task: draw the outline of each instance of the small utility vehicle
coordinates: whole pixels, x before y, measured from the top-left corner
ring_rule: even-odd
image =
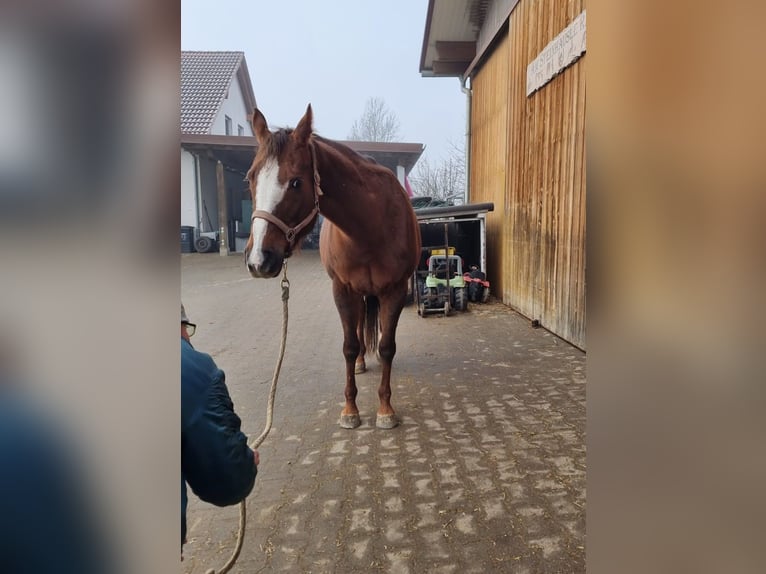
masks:
[[[462,260],[459,256],[452,254],[454,251],[451,247],[447,256],[444,249],[438,250],[434,249],[428,260],[428,270],[424,279],[419,279],[416,288],[416,295],[419,315],[424,316],[428,313],[437,313],[442,312],[447,316],[452,308],[465,312],[468,302],[468,289],[463,275]]]

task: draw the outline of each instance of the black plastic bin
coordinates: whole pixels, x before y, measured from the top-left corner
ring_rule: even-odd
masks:
[[[190,253],[195,252],[194,241],[194,228],[191,226],[180,226],[180,237],[181,253]]]

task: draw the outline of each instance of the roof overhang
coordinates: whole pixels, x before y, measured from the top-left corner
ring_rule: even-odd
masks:
[[[429,0],[426,19],[419,71],[423,77],[454,77],[467,78],[481,60],[491,43],[504,26],[513,8],[518,4],[518,0]]]
[[[256,99],[253,91],[252,84],[245,58],[243,54],[237,73],[237,77],[239,81],[246,109],[248,121],[252,121],[252,115],[253,111],[257,106]]]
[[[245,172],[249,169],[258,146],[256,137],[250,136],[234,136],[187,134],[181,134],[180,139],[181,147],[190,151],[198,153],[205,153],[209,156],[220,160],[230,168]],[[372,157],[378,163],[387,167],[396,173],[397,166],[402,166],[406,174],[410,172],[424,151],[424,144],[416,143],[386,142],[339,141],[358,153]]]
[[[470,17],[472,6],[480,4],[483,0],[429,0],[420,63],[420,74],[425,77],[449,77],[462,76],[476,55],[476,48],[481,22],[472,23]]]

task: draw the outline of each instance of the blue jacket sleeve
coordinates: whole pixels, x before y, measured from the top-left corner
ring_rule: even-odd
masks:
[[[247,445],[247,438],[240,430],[241,420],[234,411],[233,403],[226,388],[224,374],[208,355],[197,352],[186,342],[187,348],[182,348],[182,475],[197,496],[204,501],[220,506],[235,504],[245,498],[253,488],[257,471],[252,450]]]

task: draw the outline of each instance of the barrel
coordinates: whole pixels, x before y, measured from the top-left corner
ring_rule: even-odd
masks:
[[[180,226],[180,237],[181,253],[191,253],[195,251],[194,244],[194,228],[191,226]]]

